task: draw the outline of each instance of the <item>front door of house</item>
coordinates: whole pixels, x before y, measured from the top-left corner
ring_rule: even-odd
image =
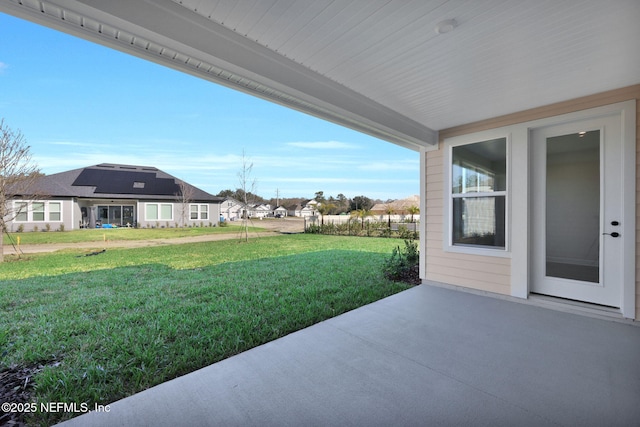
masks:
[[[622,253],[625,228],[622,222],[623,200],[623,160],[621,118],[620,114],[532,129],[531,135],[532,176],[531,185],[531,228],[531,292],[614,307],[621,307],[623,259]]]

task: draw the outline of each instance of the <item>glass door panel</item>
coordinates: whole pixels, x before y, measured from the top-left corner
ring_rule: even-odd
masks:
[[[600,283],[600,163],[600,130],[548,137],[546,143],[546,276],[596,283]]]
[[[109,223],[112,224],[120,226],[122,225],[122,207],[120,206],[110,206],[109,209]]]
[[[124,206],[122,207],[123,211],[123,226],[133,226],[134,222],[134,213],[133,215],[134,210],[133,206]]]

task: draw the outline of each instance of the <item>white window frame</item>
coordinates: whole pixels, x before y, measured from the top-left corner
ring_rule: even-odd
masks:
[[[26,219],[18,219],[17,213],[13,221],[17,223],[44,223],[53,222],[58,223],[63,222],[63,201],[52,201],[36,200],[32,201],[16,200],[14,203],[14,212],[21,211],[21,214],[26,214]],[[54,213],[59,213],[61,219],[51,219],[51,205],[58,205],[60,209]],[[42,205],[42,210],[34,211],[34,204]],[[34,219],[34,213],[42,213],[42,219]],[[23,208],[18,205],[26,206],[26,212],[22,211]]]
[[[209,218],[209,205],[207,204],[190,204],[189,209],[189,216],[190,220],[196,221],[197,220],[208,220]],[[196,213],[196,218],[192,218],[192,214]],[[202,216],[204,215],[202,214],[206,214],[206,218]],[[192,208],[196,208],[195,212]]]
[[[29,222],[29,206],[28,202],[24,201],[14,201],[14,208],[15,216],[14,221],[17,222]],[[24,215],[26,219],[19,219],[18,216],[20,215]]]
[[[49,219],[49,222],[61,222],[62,220],[62,202],[54,201],[56,202],[48,202],[46,207],[45,210],[46,214]],[[53,204],[58,206],[58,210],[54,212],[51,208]],[[57,214],[59,215],[59,219],[52,219],[52,214]]]
[[[174,207],[173,203],[163,203],[157,202],[159,203],[145,203],[145,221],[174,221]],[[171,206],[171,218],[162,218],[162,206]],[[157,218],[149,218],[149,214],[148,210],[149,206],[156,206],[157,211]]]
[[[511,134],[503,131],[493,130],[450,138],[445,141],[443,172],[445,174],[443,194],[444,199],[443,218],[443,250],[447,252],[499,257],[511,257],[511,247],[510,243],[511,229],[511,195],[510,191],[511,185]],[[505,191],[453,194],[453,162],[453,148],[459,146],[482,142],[502,138],[506,139],[506,187]],[[468,197],[494,197],[496,196],[505,196],[505,247],[484,247],[480,245],[453,245],[453,198]]]

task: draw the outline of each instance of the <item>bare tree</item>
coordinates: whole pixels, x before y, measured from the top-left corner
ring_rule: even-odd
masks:
[[[174,194],[179,205],[180,226],[185,228],[187,216],[190,218],[190,205],[193,200],[194,196],[194,188],[185,182],[181,180],[178,181],[179,193]]]
[[[248,242],[249,226],[249,212],[253,203],[252,196],[256,194],[256,188],[257,184],[256,180],[252,175],[253,163],[250,163],[245,154],[243,149],[242,158],[242,166],[240,171],[238,174],[240,188],[238,193],[241,198],[242,209],[243,231],[245,242]]]
[[[41,175],[38,168],[32,161],[30,150],[23,135],[20,131],[14,131],[4,124],[4,120],[0,118],[0,262],[4,261],[3,245],[4,241],[4,235],[7,231],[7,224],[15,219],[18,214],[25,214],[31,200],[36,199],[35,182]],[[23,203],[13,205],[14,200],[19,198]]]

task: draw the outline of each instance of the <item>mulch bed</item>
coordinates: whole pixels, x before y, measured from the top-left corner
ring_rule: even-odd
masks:
[[[388,276],[388,278],[394,281],[406,283],[412,285],[421,285],[422,281],[419,276],[419,265],[412,266],[413,267],[401,270],[401,271],[391,276]]]
[[[43,364],[38,363],[27,366],[16,366],[0,371],[0,403],[30,403],[33,391],[35,385],[32,379],[35,375],[47,366],[57,366],[61,362],[55,361]],[[6,413],[0,409],[0,426],[5,426],[20,427],[25,426],[24,418],[27,413],[16,412]]]

